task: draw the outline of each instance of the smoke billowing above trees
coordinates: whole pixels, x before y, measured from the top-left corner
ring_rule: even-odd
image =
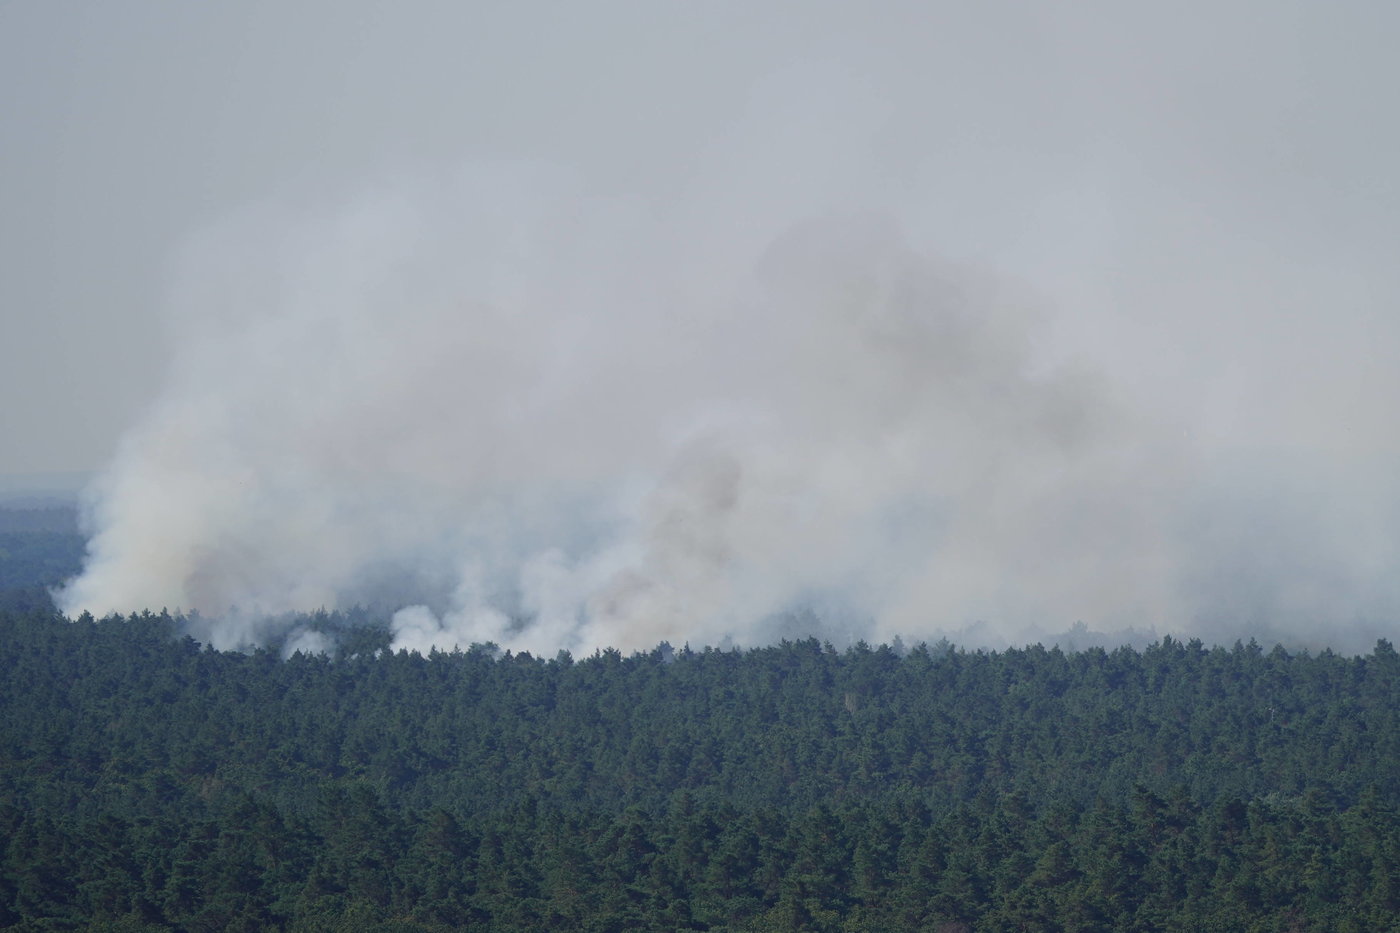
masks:
[[[266,640],[279,613],[370,602],[392,610],[400,647],[492,642],[533,650],[761,641],[815,626],[833,637],[949,636],[994,644],[1050,636],[1074,626],[1368,648],[1398,617],[1396,373],[1395,193],[1388,180],[1397,134],[1382,102],[1388,56],[1358,10],[1292,7],[1289,17],[1216,10],[949,12],[894,5],[885,19],[821,6],[749,16],[711,4],[684,12],[598,9],[587,22],[492,19],[491,45],[472,56],[395,21],[371,39],[328,29],[305,54],[347,57],[350,39],[477,69],[445,99],[435,81],[393,98],[392,113],[460,131],[403,174],[367,173],[351,158],[360,121],[341,121],[323,183],[276,186],[281,195],[203,229],[174,258],[168,304],[172,360],[160,397],[130,431],[91,496],[89,561],[60,597],[67,612],[198,608],[223,646]],[[366,87],[363,113],[387,103]]]
[[[61,594],[67,612],[179,607],[219,619],[213,641],[237,645],[265,637],[268,616],[364,601],[397,602],[397,646],[423,649],[490,641],[537,651],[678,643],[762,642],[782,634],[796,611],[830,633],[881,638],[952,633],[990,642],[1042,637],[1082,621],[1097,628],[1213,632],[1216,624],[1273,627],[1288,638],[1333,641],[1341,628],[1394,610],[1390,529],[1374,515],[1335,513],[1325,484],[1297,489],[1303,509],[1270,492],[1285,470],[1229,475],[1249,463],[1195,443],[1162,414],[1132,404],[1104,369],[1047,350],[1052,311],[1029,285],[915,250],[895,219],[883,213],[832,214],[784,226],[760,223],[757,249],[713,239],[717,224],[657,220],[627,203],[585,195],[557,176],[481,173],[390,189],[326,217],[251,213],[205,235],[188,250],[173,301],[178,349],[163,398],[133,430],[94,494],[89,563]]]

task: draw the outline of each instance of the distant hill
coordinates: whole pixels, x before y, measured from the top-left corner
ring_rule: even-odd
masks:
[[[76,507],[83,489],[92,481],[93,474],[88,472],[66,471],[39,473],[0,473],[0,508],[37,508],[61,506]]]
[[[79,532],[77,508],[73,503],[48,502],[26,507],[0,506],[0,608],[42,608],[50,605],[49,589],[80,571],[85,539]]]
[[[23,507],[6,505],[0,506],[0,534],[31,533],[52,533],[70,535],[78,535],[77,508],[73,504],[50,503]]]

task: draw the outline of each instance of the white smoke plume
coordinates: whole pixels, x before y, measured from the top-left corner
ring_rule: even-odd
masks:
[[[994,643],[1043,637],[1080,621],[1099,628],[1220,635],[1219,622],[1307,641],[1336,640],[1326,627],[1389,619],[1396,608],[1394,523],[1371,514],[1332,512],[1323,475],[1285,494],[1281,470],[1230,477],[1165,418],[1127,403],[1105,373],[1050,351],[1050,309],[1024,285],[914,250],[894,218],[878,213],[833,214],[786,225],[755,217],[755,231],[729,241],[714,217],[658,219],[626,202],[582,195],[557,173],[474,169],[441,184],[399,184],[323,217],[253,211],[200,238],[185,255],[174,297],[177,353],[163,398],[131,432],[91,498],[92,539],[86,569],[60,593],[65,612],[198,609],[218,646],[281,638],[279,614],[396,599],[395,646],[425,651],[487,641],[536,652],[760,641],[801,632],[796,617],[843,637],[956,636]],[[301,631],[288,644],[324,646]]]
[[[1047,8],[1044,4],[590,4],[544,17],[516,5],[414,4],[415,14],[324,15],[262,8],[229,45],[248,49],[222,71],[201,67],[229,30],[216,19],[140,63],[185,55],[193,146],[132,150],[166,164],[180,205],[219,189],[227,206],[262,191],[271,199],[194,235],[171,262],[169,368],[160,397],[129,432],[90,496],[88,563],[58,596],[66,613],[196,608],[212,643],[324,647],[291,613],[365,603],[392,615],[396,646],[423,649],[488,641],[533,652],[757,642],[806,635],[1005,644],[1086,628],[1367,649],[1400,620],[1400,365],[1398,159],[1389,7],[1301,2]],[[143,160],[100,175],[160,178]],[[416,165],[366,192],[364,179]]]

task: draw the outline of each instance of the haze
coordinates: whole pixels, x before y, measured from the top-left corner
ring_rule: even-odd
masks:
[[[288,637],[267,619],[284,612],[389,598],[401,647],[495,642],[538,650],[763,641],[790,632],[796,612],[825,630],[867,637],[955,635],[992,644],[1089,627],[1268,638],[1364,650],[1397,619],[1396,242],[1400,242],[1393,8],[1379,4],[974,5],[672,4],[504,5],[245,4],[223,7],[140,2],[89,8],[18,4],[0,6],[0,162],[5,474],[92,472],[88,569],[61,594],[68,612],[199,607],[222,645]]]

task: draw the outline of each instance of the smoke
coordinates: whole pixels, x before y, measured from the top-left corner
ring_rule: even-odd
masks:
[[[1075,627],[1367,649],[1400,615],[1396,335],[1393,189],[1378,47],[1353,55],[1350,31],[1324,11],[1309,29],[1280,16],[1088,13],[954,16],[901,7],[902,29],[822,6],[807,29],[806,11],[721,29],[730,13],[617,14],[632,31],[615,69],[593,45],[613,29],[550,35],[515,76],[529,116],[471,91],[521,157],[471,158],[457,171],[422,170],[357,193],[251,207],[193,236],[174,260],[169,302],[172,358],[162,391],[89,492],[89,559],[58,596],[66,613],[197,608],[215,645],[325,645],[287,614],[366,603],[391,612],[396,646],[422,650],[487,641],[534,652],[766,641],[811,632],[836,639],[938,638],[991,645],[1054,637]],[[730,58],[696,54],[689,37],[704,25]],[[519,48],[535,49],[536,24],[520,22]],[[576,72],[593,80],[565,86],[548,76]],[[508,54],[477,50],[504,73]]]
[[[836,637],[962,635],[988,642],[1044,637],[1081,621],[1103,629],[1217,633],[1216,619],[1308,639],[1312,625],[1385,618],[1395,607],[1393,523],[1330,510],[1326,484],[1271,491],[1280,471],[1230,477],[1211,470],[1177,426],[1126,404],[1105,374],[1047,351],[1049,309],[1026,285],[915,251],[895,220],[879,213],[840,213],[773,228],[762,248],[735,261],[699,230],[683,238],[627,204],[583,195],[557,174],[476,170],[439,184],[400,184],[320,219],[264,209],[208,232],[187,251],[176,291],[177,351],[163,398],[130,433],[92,495],[88,564],[60,593],[64,611],[102,613],[164,606],[202,612],[215,645],[285,639],[278,616],[365,601],[393,604],[394,645],[419,650],[489,641],[538,652],[678,643],[755,643],[792,633],[794,613]],[[297,631],[288,644],[324,644]]]

